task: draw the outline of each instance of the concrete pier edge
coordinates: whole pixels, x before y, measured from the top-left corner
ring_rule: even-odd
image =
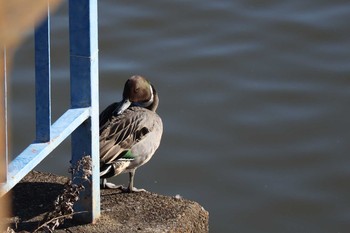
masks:
[[[174,197],[167,196],[146,192],[128,194],[119,192],[119,190],[101,190],[101,216],[96,223],[81,225],[68,218],[64,224],[58,227],[54,232],[119,232],[123,233],[134,232],[209,232],[209,213],[200,205],[196,202],[184,199],[178,196]],[[11,195],[13,214],[6,219],[3,219],[0,224],[9,223],[16,232],[33,232],[43,221],[48,212],[52,211],[54,207],[54,200],[63,192],[64,184],[69,178],[47,173],[32,171],[12,190]]]

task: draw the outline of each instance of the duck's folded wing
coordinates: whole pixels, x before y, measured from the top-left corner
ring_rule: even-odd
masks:
[[[100,158],[101,162],[107,164],[122,158],[129,159],[133,159],[133,155],[131,154],[130,150],[132,146],[139,142],[149,131],[147,127],[143,127],[142,123],[143,121],[141,117],[137,114],[132,114],[130,117],[126,114],[122,114],[111,118],[109,124],[100,133]]]
[[[111,118],[114,114],[112,113],[119,107],[120,103],[119,102],[115,102],[115,103],[110,104],[105,110],[100,113],[99,118],[99,124],[100,130],[103,129],[106,124]]]

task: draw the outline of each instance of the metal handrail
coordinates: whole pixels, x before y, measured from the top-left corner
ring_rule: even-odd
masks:
[[[98,96],[98,35],[97,0],[70,0],[69,5],[69,26],[70,48],[70,65],[71,107],[55,123],[51,125],[51,106],[50,43],[50,22],[49,5],[47,18],[35,31],[36,108],[36,140],[31,144],[19,155],[8,164],[5,183],[0,184],[0,197],[6,193],[57,147],[65,139],[71,135],[72,141],[72,160],[73,167],[83,156],[90,155],[92,162],[92,174],[89,181],[81,195],[80,199],[74,207],[76,212],[85,212],[78,217],[82,222],[93,222],[100,216],[99,161],[99,136],[98,115],[99,111]]]

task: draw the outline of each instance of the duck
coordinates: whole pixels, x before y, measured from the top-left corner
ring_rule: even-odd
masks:
[[[101,112],[99,124],[100,130],[100,169],[101,187],[112,189],[118,188],[125,192],[136,192],[147,191],[144,189],[137,189],[134,185],[134,178],[136,169],[148,162],[160,145],[163,131],[163,124],[161,118],[156,112],[159,102],[158,93],[152,84],[145,78],[139,75],[134,75],[127,80],[124,86],[122,100],[111,104]],[[127,187],[107,182],[107,178],[116,176],[123,173],[129,173],[129,183]]]

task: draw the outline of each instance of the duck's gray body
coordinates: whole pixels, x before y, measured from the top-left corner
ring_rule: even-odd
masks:
[[[114,103],[107,108],[100,116],[100,162],[101,178],[109,178],[125,172],[130,172],[149,161],[160,144],[163,128],[161,118],[154,112],[142,107],[131,107],[125,110],[122,114],[118,115],[116,110],[118,109],[119,103]]]

